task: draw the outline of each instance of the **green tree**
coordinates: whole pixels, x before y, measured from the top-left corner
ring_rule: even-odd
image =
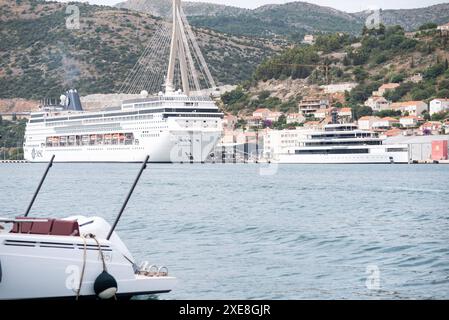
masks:
[[[271,92],[266,90],[261,92],[258,95],[258,97],[259,101],[263,101],[269,98],[271,94]]]
[[[381,110],[383,111],[375,112],[374,114],[375,116],[382,117],[399,117],[401,115],[401,111],[399,110]]]
[[[394,102],[396,102],[400,100],[414,88],[415,86],[414,84],[409,82],[404,82],[406,83],[402,83],[399,87],[394,90],[390,90],[385,93],[384,96],[387,100]]]
[[[435,29],[439,26],[435,23],[431,22],[427,23],[426,23],[420,26],[419,29],[421,31],[433,29]]]
[[[390,82],[394,83],[398,83],[403,82],[405,78],[405,74],[403,73],[399,73],[392,75],[390,79]]]
[[[436,113],[431,116],[431,120],[434,121],[441,121],[449,118],[449,111],[443,111]]]
[[[438,63],[431,66],[424,72],[424,77],[427,79],[436,79],[436,78],[444,73],[446,69],[445,63]]]
[[[369,116],[373,115],[373,111],[370,107],[357,105],[355,106],[353,106],[352,109],[353,115],[355,119],[356,120],[360,119],[360,118],[365,116]]]
[[[273,123],[272,126],[273,128],[278,129],[283,129],[287,124],[287,120],[285,115],[281,115],[278,120],[278,121]]]
[[[319,57],[314,47],[295,47],[285,51],[280,55],[274,58],[264,61],[256,70],[254,77],[257,80],[261,80],[265,81],[271,79],[279,79],[282,77],[291,77],[294,79],[303,79],[308,77],[313,71],[316,68],[315,65],[319,64]]]
[[[355,80],[360,83],[364,82],[368,76],[368,72],[361,67],[356,67],[353,71],[354,77],[355,75]]]
[[[441,80],[440,80],[438,84],[439,89],[449,89],[449,77],[446,78]],[[445,74],[447,73],[449,74],[448,70],[447,72],[446,70]]]
[[[375,63],[377,64],[381,64],[386,62],[387,60],[388,62],[388,57],[384,54],[381,54],[377,55],[374,59]]]
[[[437,94],[437,98],[449,98],[449,89],[442,89],[438,91]]]
[[[230,105],[234,104],[242,99],[245,95],[245,94],[242,87],[239,86],[238,88],[232,91],[224,93],[221,98],[222,102],[225,104]]]

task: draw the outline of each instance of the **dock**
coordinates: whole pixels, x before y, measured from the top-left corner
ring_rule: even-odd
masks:
[[[30,163],[29,161],[25,160],[0,160],[0,164],[11,164],[26,163]]]
[[[449,164],[449,160],[416,160],[412,162],[410,163],[412,164]]]

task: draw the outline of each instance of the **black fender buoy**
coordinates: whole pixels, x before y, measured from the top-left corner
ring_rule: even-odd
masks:
[[[103,271],[96,279],[94,283],[94,290],[96,295],[101,299],[105,300],[110,299],[114,297],[118,289],[118,285],[117,282],[114,277],[105,271]]]

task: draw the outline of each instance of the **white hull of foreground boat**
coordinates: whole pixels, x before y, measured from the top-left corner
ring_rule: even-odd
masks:
[[[103,272],[103,263],[97,242],[93,239],[86,239],[87,250],[84,249],[84,242],[82,237],[66,236],[38,235],[0,232],[0,300],[35,299],[46,299],[75,298],[77,295],[85,261],[85,269],[79,297],[95,297],[94,286],[95,279]],[[136,272],[137,268],[129,252],[115,233],[109,242],[99,235],[98,239],[103,252],[108,272],[116,279],[118,286],[117,297],[129,298],[138,295],[165,293],[170,292],[176,284],[176,278],[165,276],[149,276]],[[88,227],[79,229],[83,233],[92,231],[98,220],[100,225],[107,226],[102,218],[95,218],[95,222]]]

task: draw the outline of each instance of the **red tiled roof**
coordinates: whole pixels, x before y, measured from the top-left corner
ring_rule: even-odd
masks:
[[[396,83],[386,83],[388,84],[384,84],[378,89],[394,89],[400,86],[400,84]]]
[[[382,118],[382,120],[394,122],[397,122],[400,121],[396,119],[391,117],[386,117]]]
[[[256,113],[270,112],[270,110],[266,108],[261,108],[256,110],[253,112]]]
[[[359,121],[362,120],[377,120],[381,119],[379,117],[371,116],[365,116],[361,118],[360,117]]]
[[[393,108],[397,108],[407,106],[411,106],[419,104],[424,103],[423,101],[406,101],[404,102],[397,102],[392,104],[391,107]]]
[[[391,137],[396,136],[400,134],[401,134],[402,131],[401,130],[397,128],[392,128],[394,129],[391,129],[385,132],[385,134],[387,137]]]
[[[401,119],[415,119],[419,121],[422,121],[423,119],[423,118],[415,116],[404,116],[406,117],[401,117]]]
[[[309,121],[304,124],[306,125],[311,125],[320,124],[320,121]]]

